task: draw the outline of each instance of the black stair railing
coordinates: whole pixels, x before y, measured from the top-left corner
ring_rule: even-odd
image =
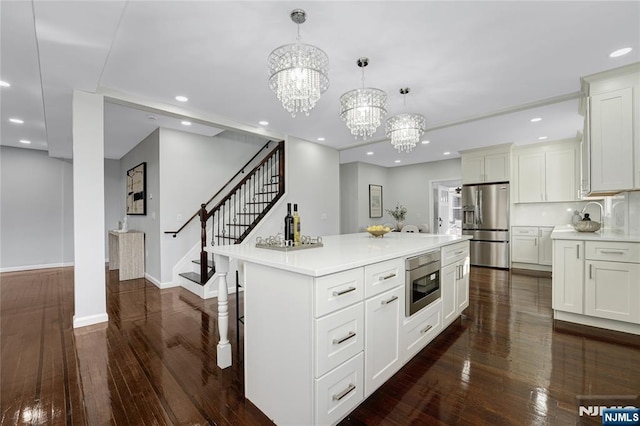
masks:
[[[240,181],[211,209],[207,211],[206,204],[202,204],[198,213],[201,224],[200,284],[206,283],[210,277],[211,268],[208,260],[207,243],[207,231],[209,220],[211,220],[211,245],[239,244],[243,241],[284,194],[285,186],[285,162],[284,141],[280,141],[275,148]]]

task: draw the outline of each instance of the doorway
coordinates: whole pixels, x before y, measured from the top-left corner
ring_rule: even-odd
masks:
[[[441,235],[462,235],[461,179],[456,180],[436,181],[432,182],[433,216],[433,233]]]

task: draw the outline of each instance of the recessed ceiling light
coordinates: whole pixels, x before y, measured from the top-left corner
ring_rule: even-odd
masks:
[[[22,139],[22,140],[19,141],[20,143],[25,144],[31,144],[31,141]]]
[[[372,155],[375,153],[372,151],[370,151],[365,154],[367,155]]]
[[[628,54],[632,49],[631,47],[627,47],[625,48],[619,49],[611,53],[609,56],[612,58],[619,57]]]
[[[534,118],[533,118],[529,121],[534,122],[538,122],[542,120],[542,118],[538,117]]]
[[[268,121],[262,120],[263,121],[259,121],[259,124],[263,126],[267,126],[269,123]]]
[[[0,86],[3,87],[10,87],[11,85],[10,83],[0,80]]]
[[[318,137],[317,140],[323,142],[321,141],[325,141],[325,138],[323,137]]]
[[[450,155],[450,152],[444,152],[443,155]]]
[[[186,126],[190,126],[193,124],[189,121],[184,120],[180,122],[182,123],[181,124]]]
[[[542,136],[537,139],[541,140],[544,140],[548,138],[547,136]]]
[[[395,163],[401,163],[401,160],[395,160]]]
[[[431,142],[428,140],[424,140],[420,143],[423,144],[428,144]]]
[[[179,95],[175,97],[176,100],[180,102],[187,102],[188,100],[188,98],[184,96],[180,95]]]
[[[23,120],[16,118],[10,118],[9,121],[16,124],[23,124],[24,122]]]

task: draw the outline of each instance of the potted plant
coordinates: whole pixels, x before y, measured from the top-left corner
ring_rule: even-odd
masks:
[[[386,211],[389,215],[395,219],[397,223],[396,227],[399,232],[402,229],[403,223],[406,217],[407,210],[406,207],[402,206],[401,204],[397,203],[395,209],[386,209]]]

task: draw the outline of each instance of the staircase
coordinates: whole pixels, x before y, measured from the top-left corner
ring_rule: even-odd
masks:
[[[197,259],[183,262],[188,265],[177,275],[185,279],[181,281],[182,286],[203,298],[215,297],[218,289],[213,284],[215,272],[215,265],[211,256],[206,250],[207,244],[216,245],[238,244],[245,240],[252,231],[284,194],[285,187],[284,170],[285,172],[284,141],[281,141],[260,161],[247,174],[243,168],[236,176],[245,175],[220,199],[211,209],[207,209],[207,204],[212,203],[225,187],[206,204],[202,204],[198,212],[191,218],[200,217],[200,240],[199,247],[194,247],[187,256],[197,257]],[[180,230],[170,233],[177,234]]]

